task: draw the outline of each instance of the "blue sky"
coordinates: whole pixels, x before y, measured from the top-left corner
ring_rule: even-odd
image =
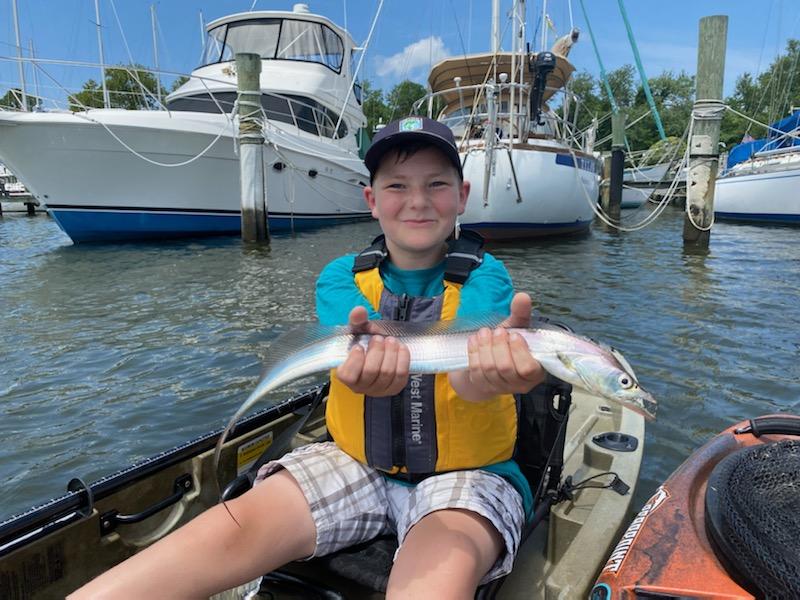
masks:
[[[800,0],[764,0],[759,3],[742,0],[626,0],[626,7],[647,74],[652,77],[666,70],[695,72],[698,21],[703,15],[726,14],[730,17],[725,82],[725,93],[732,91],[736,78],[745,71],[754,73],[765,68],[791,37],[800,37]],[[385,0],[361,74],[385,90],[406,77],[424,84],[431,62],[446,56],[489,49],[490,0]],[[187,72],[197,65],[201,52],[200,12],[206,23],[223,15],[249,10],[253,0],[167,0],[153,1],[125,0],[100,0],[106,63],[128,62],[128,54],[113,11],[115,7],[135,61],[153,66],[153,51],[150,6],[155,4],[159,24],[158,35],[160,66],[166,70]],[[37,57],[98,62],[93,0],[18,0],[23,46],[33,41]],[[584,0],[605,66],[609,70],[634,61],[616,0]],[[357,43],[365,42],[379,0],[319,0],[307,2],[311,9],[348,28]],[[570,56],[577,69],[600,73],[578,0],[572,0],[573,22],[582,32],[582,38]],[[7,57],[15,55],[12,0],[0,0],[0,56]],[[88,77],[97,78],[97,73],[59,66],[47,66],[47,72],[66,88],[79,88]],[[548,13],[560,36],[570,28],[570,1],[548,0]],[[0,60],[0,95],[18,83],[17,65]],[[540,20],[542,0],[528,0],[528,40]],[[257,0],[256,9],[291,9],[293,2],[281,0]],[[63,92],[44,76],[39,75],[42,96],[63,96]],[[511,0],[502,0],[503,12],[510,10]],[[28,86],[33,84],[32,72],[27,73]],[[538,36],[533,46],[539,48]]]

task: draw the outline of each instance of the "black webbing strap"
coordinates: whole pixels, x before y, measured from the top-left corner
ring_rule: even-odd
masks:
[[[380,235],[373,240],[369,247],[356,256],[352,270],[353,273],[365,271],[378,267],[388,254],[384,235]]]
[[[444,279],[457,284],[463,284],[469,276],[472,270],[479,266],[483,260],[483,239],[477,232],[462,230],[458,239],[452,239],[448,241],[448,251],[445,257],[445,266]],[[388,255],[384,236],[380,235],[373,240],[372,244],[355,258],[352,272],[356,273],[369,270],[378,267]]]
[[[462,229],[458,239],[453,239],[448,242],[448,252],[446,256],[444,279],[453,283],[462,284],[466,281],[472,270],[476,268],[482,263],[484,251],[483,246],[484,240],[478,233]]]

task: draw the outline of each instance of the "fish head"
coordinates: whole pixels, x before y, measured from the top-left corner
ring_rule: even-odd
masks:
[[[619,352],[610,348],[608,353],[598,354],[572,353],[557,353],[561,363],[574,373],[578,379],[574,381],[590,392],[627,407],[649,420],[654,419],[657,405],[655,398],[640,386],[638,380],[629,364]]]
[[[602,376],[598,391],[603,396],[627,407],[649,420],[655,419],[657,403],[654,397],[640,386],[636,378],[633,374],[621,369],[608,369]]]

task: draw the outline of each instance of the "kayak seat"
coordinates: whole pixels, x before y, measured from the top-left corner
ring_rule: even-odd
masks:
[[[715,466],[709,478],[705,501],[707,531],[720,561],[736,581],[758,598],[800,598],[800,570],[797,565],[800,549],[800,439],[786,439],[781,441],[744,448],[727,456]]]
[[[556,488],[560,481],[563,464],[563,450],[566,426],[571,398],[571,386],[549,375],[547,380],[527,394],[518,396],[519,415],[518,438],[514,457],[532,488],[537,507],[549,506],[547,502],[538,503],[544,494]],[[324,571],[374,592],[385,592],[395,553],[398,547],[396,536],[383,536],[362,544],[306,562],[303,570],[320,573]],[[493,598],[502,585],[502,578],[479,587],[476,593],[476,599],[484,600]],[[295,569],[284,570],[265,576],[268,583],[272,575],[280,578],[291,576],[296,586],[298,581]],[[541,510],[537,510],[537,518],[529,523],[522,537],[523,542],[544,516]]]

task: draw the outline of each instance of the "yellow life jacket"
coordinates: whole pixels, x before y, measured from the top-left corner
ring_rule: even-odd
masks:
[[[517,431],[517,407],[513,394],[500,395],[481,403],[461,399],[450,384],[447,373],[432,375],[411,373],[407,387],[395,397],[371,397],[355,393],[338,380],[333,369],[326,413],[328,432],[341,449],[359,461],[391,474],[413,480],[438,472],[481,467],[510,459],[514,450]],[[460,300],[460,290],[470,271],[480,263],[482,253],[474,252],[475,238],[462,232],[461,242],[452,243],[446,261],[443,293],[435,298],[399,296],[385,289],[378,267],[387,254],[381,237],[357,257],[353,270],[356,285],[382,318],[420,322],[455,319]]]

